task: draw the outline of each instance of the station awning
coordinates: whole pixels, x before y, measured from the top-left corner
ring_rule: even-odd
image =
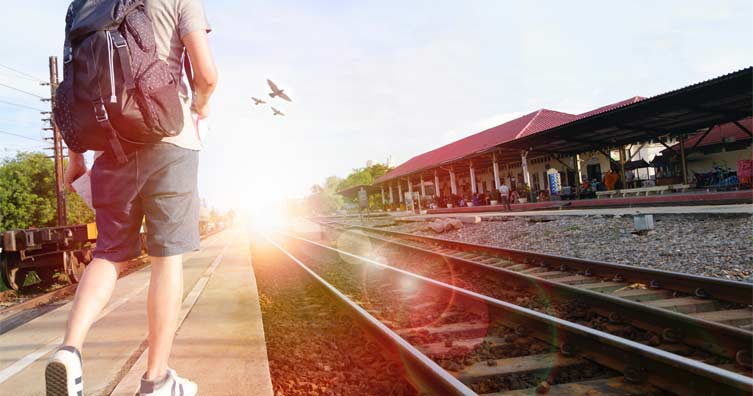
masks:
[[[345,197],[352,199],[358,198],[358,193],[362,188],[366,191],[368,195],[377,194],[381,194],[381,187],[374,185],[358,184],[360,185],[356,185],[337,191],[336,193]]]
[[[657,139],[664,136],[678,136],[695,132],[702,129],[743,119],[752,115],[753,97],[753,68],[749,68],[642,100],[637,102],[569,122],[538,133],[500,144],[498,149],[515,151],[526,150],[534,154],[539,153],[573,154]]]
[[[633,170],[637,169],[653,167],[653,166],[642,159],[632,161],[625,163],[625,167],[624,165],[625,170]]]

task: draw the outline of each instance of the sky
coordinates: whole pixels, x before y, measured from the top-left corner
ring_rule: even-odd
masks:
[[[291,197],[300,197],[331,174],[344,177],[354,168],[364,167],[367,160],[400,164],[411,157],[540,108],[577,113],[635,96],[652,96],[753,65],[753,3],[749,1],[520,2],[502,1],[308,1],[204,0],[211,27],[210,41],[220,73],[220,84],[212,103],[211,128],[200,158],[199,190],[210,206],[222,209],[259,207]],[[0,65],[12,67],[42,80],[48,76],[47,56],[61,54],[66,1],[28,0],[14,3],[0,26]],[[48,107],[36,97],[0,86],[0,131],[20,134],[26,138],[0,134],[0,158],[15,155],[15,151],[49,147],[42,140],[40,116],[33,110]],[[44,97],[50,91],[35,80],[0,67],[0,82]],[[266,78],[272,79],[293,98],[292,104],[267,97]],[[268,105],[253,107],[250,96],[264,98],[287,116],[274,118]],[[33,108],[12,107],[3,101]]]

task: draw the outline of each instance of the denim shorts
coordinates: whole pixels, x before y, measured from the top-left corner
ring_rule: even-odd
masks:
[[[94,256],[114,262],[126,261],[138,257],[141,252],[140,230],[145,219],[147,251],[150,256],[161,257],[172,256],[199,249],[199,213],[200,207],[197,185],[198,151],[183,148],[167,143],[161,142],[145,146],[129,154],[127,163],[119,164],[112,155],[105,154],[96,159],[92,168],[91,177],[93,205],[96,211],[96,222],[98,233]]]

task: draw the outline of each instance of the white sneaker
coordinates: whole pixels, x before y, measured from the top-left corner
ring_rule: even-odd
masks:
[[[168,368],[166,377],[158,382],[144,380],[142,377],[139,396],[193,396],[197,395],[198,386],[194,382],[178,376],[173,369]]]
[[[48,360],[45,371],[46,393],[47,396],[83,396],[82,362],[81,354],[75,347],[69,346],[65,346],[58,349]]]

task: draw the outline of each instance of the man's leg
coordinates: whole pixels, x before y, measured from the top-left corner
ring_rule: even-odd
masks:
[[[63,344],[67,346],[72,346],[80,350],[87,334],[92,324],[110,299],[116,283],[121,263],[113,262],[100,258],[96,258],[87,265],[77,289],[72,309],[69,315],[66,332]]]
[[[166,257],[150,257],[151,267],[151,278],[148,296],[147,308],[149,328],[148,343],[149,347],[146,380],[153,380],[161,378],[166,374],[167,367],[182,302],[183,282],[182,254]]]

